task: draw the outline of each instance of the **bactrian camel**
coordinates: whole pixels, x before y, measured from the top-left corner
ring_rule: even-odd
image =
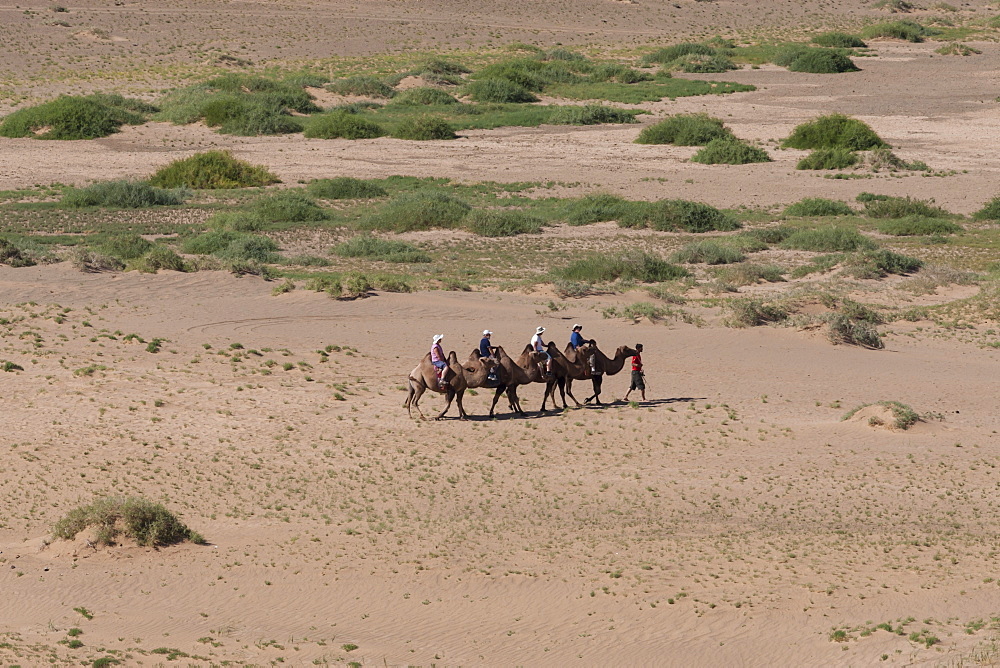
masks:
[[[546,390],[547,396],[552,396],[554,408],[558,408],[555,392],[557,385],[563,401],[563,408],[567,407],[566,398],[567,392],[578,408],[581,404],[572,394],[567,383],[571,379],[582,379],[589,375],[588,361],[595,347],[592,341],[587,341],[574,351],[571,345],[567,345],[565,352],[560,352],[554,343],[549,343],[548,351],[552,358],[552,366],[554,378],[548,382]],[[545,402],[543,398],[543,411]]]
[[[588,342],[593,345],[592,352],[594,356],[594,365],[599,373],[590,374],[592,382],[594,394],[585,400],[588,404],[593,399],[599,406],[602,402],[600,400],[601,387],[604,375],[615,375],[623,369],[626,359],[637,354],[636,350],[627,346],[618,347],[613,358],[608,358],[597,346],[596,340]],[[583,373],[565,376],[565,392],[580,406],[571,391],[573,380],[583,380],[591,370],[584,368]],[[567,357],[570,351],[568,346],[567,351]]]
[[[466,419],[467,415],[463,403],[464,394],[467,389],[481,387],[487,384],[489,373],[498,367],[496,358],[471,358],[464,364],[460,364],[454,351],[450,351],[447,358],[447,368],[444,378],[446,384],[442,387],[438,381],[436,371],[430,359],[430,353],[426,354],[419,364],[410,373],[408,379],[408,395],[404,405],[412,417],[411,409],[416,408],[420,417],[425,418],[419,407],[419,401],[425,391],[429,390],[444,394],[446,398],[446,407],[435,419],[441,419],[448,411],[454,399],[457,403],[460,419]]]
[[[506,391],[511,410],[516,412],[520,415],[524,415],[517,393],[517,386],[535,383],[548,383],[540,366],[545,360],[544,355],[533,350],[532,346],[527,345],[521,354],[516,360],[510,357],[502,347],[497,347],[497,356],[502,373],[501,378],[502,384],[497,386],[495,394],[490,410],[490,417],[494,416],[495,407],[501,395]]]

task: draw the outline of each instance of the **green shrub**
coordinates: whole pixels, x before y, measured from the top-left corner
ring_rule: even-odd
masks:
[[[909,406],[900,402],[899,401],[880,401],[875,404],[863,404],[847,412],[840,420],[846,421],[863,409],[873,405],[878,405],[890,409],[894,419],[892,428],[902,430],[906,430],[921,420],[920,415]]]
[[[547,121],[551,124],[560,125],[592,125],[608,123],[621,124],[636,123],[636,112],[597,104],[590,104],[582,106],[566,106],[558,108]]]
[[[204,539],[197,533],[191,530],[172,513],[163,506],[141,498],[129,497],[113,497],[100,499],[89,505],[73,509],[53,526],[53,535],[57,538],[71,540],[80,532],[90,527],[95,527],[97,543],[112,545],[121,534],[143,546],[163,546],[185,541],[204,543]]]
[[[106,240],[100,247],[100,251],[108,255],[110,255],[122,260],[131,260],[143,256],[153,248],[153,244],[138,234],[130,233],[115,235]]]
[[[480,236],[493,237],[507,237],[530,233],[539,233],[542,228],[542,220],[520,211],[509,211],[490,209],[478,209],[471,212],[466,219],[466,225],[470,231]]]
[[[890,199],[889,195],[880,194],[876,194],[868,192],[860,192],[856,197],[856,201],[864,203],[871,201],[882,201]]]
[[[855,165],[859,160],[859,156],[851,150],[840,148],[820,149],[815,150],[796,164],[796,170],[822,170],[843,169]]]
[[[826,253],[855,251],[865,249],[873,249],[876,244],[853,228],[832,226],[825,226],[812,229],[804,229],[795,231],[780,244],[782,248]]]
[[[403,91],[396,95],[391,102],[391,106],[431,106],[459,104],[459,102],[455,97],[444,91],[436,88],[426,87],[421,87]]]
[[[393,131],[392,136],[398,139],[424,141],[431,140],[443,140],[456,139],[457,136],[449,123],[442,118],[431,116],[406,118]]]
[[[724,309],[728,314],[724,321],[727,326],[735,328],[753,327],[769,323],[779,322],[788,318],[788,313],[786,309],[779,305],[766,302],[761,298],[741,297],[727,300],[723,305]]]
[[[129,263],[126,266],[144,273],[156,273],[161,269],[183,272],[188,269],[183,259],[173,250],[165,246],[155,246],[149,252]]]
[[[551,61],[546,61],[530,58],[518,58],[491,64],[473,74],[473,78],[481,80],[494,79],[506,80],[516,84],[529,91],[541,91],[548,85],[556,83],[573,83],[581,80],[581,77],[573,71],[580,67],[580,63],[559,60]]]
[[[645,65],[670,63],[684,56],[693,55],[703,55],[710,56],[715,55],[716,50],[710,46],[699,43],[682,43],[659,49],[643,57],[642,62]]]
[[[672,144],[680,146],[704,146],[714,139],[732,137],[731,132],[725,128],[722,120],[711,117],[704,113],[695,113],[691,114],[677,114],[655,124],[644,128],[635,142],[641,144]]]
[[[12,138],[29,137],[40,139],[67,140],[77,140],[99,138],[115,133],[124,124],[134,125],[143,123],[155,108],[137,100],[130,100],[118,95],[98,95],[85,96],[63,96],[49,102],[16,111],[5,117],[0,125],[0,136]]]
[[[638,228],[647,227],[660,231],[678,231],[682,230],[690,232],[731,231],[739,228],[740,224],[734,217],[715,208],[705,204],[683,200],[662,200],[650,203],[635,203],[627,209],[619,220],[619,224],[623,227]]]
[[[877,229],[881,233],[896,236],[917,236],[947,234],[953,234],[964,230],[961,226],[951,221],[938,218],[929,218],[918,216],[910,216],[902,218],[885,220],[877,225]]]
[[[250,262],[256,262],[264,264],[273,263],[278,261],[277,251],[278,247],[270,238],[258,235],[240,235],[234,239],[223,249],[214,253],[223,260]]]
[[[668,69],[681,71],[687,73],[694,73],[698,74],[711,73],[719,73],[739,69],[739,66],[729,58],[720,54],[713,55],[690,55],[679,58],[667,65]]]
[[[259,231],[265,228],[268,222],[263,216],[255,212],[237,210],[233,211],[223,211],[215,214],[205,222],[210,228],[240,232],[250,232]]]
[[[181,244],[181,249],[183,253],[198,255],[211,255],[216,254],[228,247],[230,243],[246,235],[230,229],[212,229],[202,234],[184,239]]]
[[[289,115],[280,101],[257,96],[227,94],[214,97],[201,107],[201,115],[209,127],[218,127],[221,133],[240,136],[262,136],[288,134],[302,131],[302,123]]]
[[[714,139],[692,157],[690,161],[706,164],[723,164],[738,165],[755,163],[770,162],[771,159],[765,150],[748,144],[733,137],[727,137]]]
[[[359,75],[331,82],[326,86],[327,90],[336,94],[348,96],[359,96],[391,99],[396,93],[393,87],[376,77],[365,75]]]
[[[979,220],[1000,220],[1000,197],[996,197],[985,204],[983,208],[973,214],[973,218]]]
[[[417,72],[426,73],[430,73],[440,75],[459,75],[471,72],[470,69],[461,64],[438,58],[433,58],[422,62],[415,68]]]
[[[465,93],[474,101],[484,103],[522,103],[537,102],[538,98],[524,87],[507,79],[495,78],[488,78],[474,81],[465,86]]]
[[[935,53],[943,55],[948,55],[969,56],[975,54],[980,54],[983,52],[976,48],[957,42],[952,42],[935,50]]]
[[[370,139],[384,136],[388,133],[378,124],[355,114],[342,110],[316,116],[308,120],[304,127],[303,134],[306,138],[329,139],[339,138],[348,139]]]
[[[906,275],[918,271],[923,265],[922,260],[883,249],[865,249],[850,258],[845,263],[845,272],[853,277],[863,279],[875,279],[884,277],[888,275]]]
[[[361,257],[393,263],[427,263],[433,261],[430,256],[415,246],[406,242],[383,239],[366,234],[362,234],[340,244],[333,249],[334,254],[344,257]]]
[[[949,212],[926,201],[914,199],[908,197],[890,197],[865,202],[865,214],[872,218],[885,219],[894,219],[915,216],[931,218],[945,218],[950,216]]]
[[[630,203],[625,199],[615,195],[598,193],[585,196],[579,199],[571,200],[566,207],[565,214],[567,221],[570,225],[584,225],[592,223],[618,220]]]
[[[235,158],[227,151],[209,151],[174,161],[156,171],[149,181],[151,185],[169,188],[186,187],[196,189],[226,189],[264,186],[280,182],[277,176],[271,173],[264,166],[256,166]]]
[[[740,232],[739,236],[744,236],[758,240],[768,245],[780,243],[793,234],[795,230],[789,227],[780,226],[778,227],[759,228]]]
[[[726,284],[737,286],[753,285],[763,281],[772,283],[785,281],[784,275],[787,271],[782,267],[773,264],[739,263],[719,268],[716,274],[717,280]]]
[[[440,193],[417,192],[400,196],[386,203],[375,214],[360,223],[363,229],[393,231],[400,232],[438,228],[456,228],[472,208],[464,202]]]
[[[672,262],[687,263],[703,263],[711,265],[728,264],[741,262],[747,258],[739,250],[714,240],[704,240],[687,244],[674,253],[670,258]]]
[[[36,264],[35,260],[22,249],[6,238],[0,237],[0,264],[4,264],[16,268],[32,266]]]
[[[267,221],[274,222],[312,222],[325,220],[327,216],[326,212],[304,193],[292,190],[286,190],[269,195],[265,195],[257,199],[251,204],[250,211],[257,214]]]
[[[852,151],[867,150],[888,146],[868,125],[861,121],[839,114],[831,114],[797,126],[789,137],[781,143],[785,147],[801,149],[823,149],[840,148]]]
[[[860,70],[850,58],[837,51],[825,49],[810,49],[794,59],[788,66],[789,71],[820,74],[852,72]]]
[[[646,283],[654,283],[686,277],[690,274],[683,268],[669,263],[659,258],[640,251],[630,251],[619,254],[603,254],[575,261],[568,266],[554,273],[559,277],[566,280],[592,283],[597,282],[608,282],[620,279]]]
[[[837,313],[831,316],[828,325],[827,335],[830,341],[836,344],[842,343],[852,345],[856,345],[870,349],[884,349],[884,344],[875,326],[868,322],[851,320],[847,315]]]
[[[306,190],[315,197],[330,200],[351,199],[371,199],[385,197],[389,194],[383,187],[373,182],[350,177],[338,177],[331,179],[318,179],[308,183]]]
[[[593,83],[612,82],[626,84],[632,84],[644,81],[649,81],[653,79],[651,75],[617,63],[600,63],[595,65],[588,75],[588,79]]]
[[[71,208],[98,206],[117,208],[145,208],[155,206],[164,206],[177,205],[183,203],[183,193],[179,191],[172,191],[156,188],[144,182],[120,180],[95,183],[82,189],[72,189],[65,191],[60,201],[63,206]]]
[[[879,38],[896,39],[917,43],[922,42],[929,33],[928,29],[916,22],[907,20],[886,22],[865,27],[862,31],[862,36],[866,39],[875,39]]]
[[[841,32],[831,31],[814,36],[812,42],[822,47],[835,48],[843,48],[847,49],[854,48],[863,48],[868,45],[858,36]]]
[[[852,215],[856,212],[845,203],[838,201],[821,198],[805,198],[797,202],[790,205],[784,210],[784,215],[788,216],[811,217],[841,216]]]
[[[313,97],[299,86],[250,74],[228,73],[206,81],[202,86],[206,89],[230,95],[250,97],[261,103],[277,109],[294,111],[305,114],[317,113],[321,109],[313,102]]]

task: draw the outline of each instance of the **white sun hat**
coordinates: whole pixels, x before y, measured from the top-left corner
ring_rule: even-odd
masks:
[[[544,332],[545,330],[546,329],[542,326],[538,326],[536,329],[536,334],[540,334]]]
[[[483,336],[487,336],[492,335],[492,332],[489,330],[484,330],[483,332]]]
[[[443,339],[443,334],[437,334],[433,336],[433,343],[436,343]]]
[[[578,329],[582,329],[583,326],[580,324],[574,324],[572,328],[573,330]]]

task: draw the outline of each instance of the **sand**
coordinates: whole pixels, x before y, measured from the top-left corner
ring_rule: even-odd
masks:
[[[641,293],[568,299],[554,312],[547,292],[421,292],[343,301],[300,289],[273,297],[272,283],[222,272],[82,273],[63,263],[22,269],[0,266],[0,359],[21,367],[0,374],[0,661],[25,666],[87,662],[111,656],[125,665],[608,665],[724,666],[995,665],[1000,596],[996,561],[1000,353],[988,321],[968,331],[903,320],[884,327],[885,351],[833,344],[812,327],[727,328],[718,307],[688,307],[691,322],[603,319],[600,310],[646,297]],[[766,67],[714,77],[759,86],[756,92],[645,105],[653,115],[710,109],[743,138],[762,141],[776,162],[739,168],[685,163],[695,149],[633,145],[641,126],[472,130],[455,142],[340,141],[226,137],[202,128],[151,123],[91,142],[2,141],[0,189],[146,175],[171,160],[213,147],[268,166],[287,183],[328,176],[441,175],[464,181],[554,180],[640,199],[689,198],[719,206],[775,206],[813,195],[848,201],[864,190],[929,198],[955,212],[970,213],[996,194],[998,46],[982,42],[980,56],[945,58],[932,53],[936,45],[881,42],[858,74],[816,77]],[[811,15],[801,2],[647,2],[622,3],[538,3],[226,3],[235,21],[212,23],[219,6],[69,6],[73,26],[38,46],[68,60],[82,44],[75,27],[93,24],[132,43],[180,44],[178,62],[205,56],[179,35],[208,20],[217,50],[229,51],[249,24],[261,24],[251,61],[268,59],[291,32],[309,27],[311,39],[287,42],[292,58],[528,40],[629,45],[663,38],[664,15],[686,35],[851,20],[871,10],[857,2]],[[486,417],[492,392],[466,396],[469,421],[411,419],[403,406],[407,374],[437,331],[463,359],[487,327],[498,344],[519,352],[539,324],[562,346],[576,321],[607,351],[642,341],[649,385],[647,400],[540,413],[541,385],[521,389],[527,416]],[[793,170],[803,152],[776,148],[795,124],[833,110],[865,119],[905,160],[924,160],[938,176],[908,173],[840,182]],[[51,539],[51,526],[70,509],[104,495],[139,495],[165,504],[208,542],[159,548]],[[886,280],[863,284],[865,300],[922,306],[974,296],[978,286],[953,286],[915,297]],[[0,9],[0,32],[11,54],[46,32],[35,18],[60,16],[41,7]],[[891,429],[877,405],[842,420],[855,407],[888,399],[910,405],[924,418],[908,430]],[[620,398],[628,387],[628,370],[604,381],[604,400]],[[142,21],[177,21],[173,37],[138,29]],[[26,94],[61,90],[57,77],[40,78]],[[580,233],[558,227],[539,238],[539,244]],[[591,240],[625,234],[610,226],[593,226]],[[85,48],[122,48],[92,32]],[[428,414],[445,406],[437,394],[421,403]],[[138,48],[138,61],[160,52]]]

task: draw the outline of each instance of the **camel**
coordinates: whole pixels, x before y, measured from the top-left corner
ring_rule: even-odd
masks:
[[[557,407],[555,392],[557,385],[561,395],[564,409],[568,407],[566,400],[567,392],[578,408],[582,405],[572,394],[571,385],[567,382],[573,379],[581,379],[589,377],[590,372],[588,361],[596,347],[593,341],[585,341],[578,350],[573,350],[572,345],[568,343],[565,352],[560,352],[554,343],[550,342],[548,351],[552,358],[554,379],[548,382],[546,390],[547,396],[552,396],[553,404]]]
[[[541,353],[535,352],[531,346],[527,345],[519,357],[515,360],[509,356],[502,347],[497,347],[497,355],[502,372],[501,377],[502,384],[497,386],[495,394],[490,410],[491,418],[495,413],[495,407],[501,395],[506,391],[511,410],[516,412],[520,415],[524,415],[517,393],[517,386],[538,382],[543,383],[549,382],[544,376],[539,366],[544,361],[544,357]]]
[[[597,405],[603,405],[599,397],[604,375],[614,375],[621,371],[625,364],[626,359],[637,354],[636,350],[627,346],[621,346],[616,349],[614,358],[608,358],[597,346],[596,341],[591,340],[596,370],[600,372],[591,375],[594,394],[585,400],[585,404],[593,400]],[[565,379],[565,392],[576,401],[572,394],[571,389],[573,380],[580,380],[585,376],[567,375]]]
[[[453,400],[457,402],[460,419],[467,419],[467,414],[462,403],[466,389],[486,386],[488,374],[500,365],[495,358],[471,358],[464,364],[460,364],[454,351],[450,351],[447,360],[447,369],[444,377],[448,384],[443,387],[439,386],[435,369],[430,360],[430,353],[426,354],[419,364],[410,373],[408,379],[408,396],[403,405],[408,409],[408,414],[412,416],[411,408],[416,408],[421,419],[426,419],[419,407],[419,401],[425,391],[430,390],[445,394],[447,403],[444,409],[435,419],[439,420],[447,413]]]

